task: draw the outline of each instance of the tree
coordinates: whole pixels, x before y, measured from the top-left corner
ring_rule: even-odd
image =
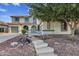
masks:
[[[72,4],[66,3],[67,4],[60,3],[62,4],[55,3],[57,4],[53,3],[55,4],[45,3],[47,4],[43,3],[45,4],[30,4],[31,10],[30,12],[32,13],[30,14],[37,18],[42,20],[43,21],[47,21],[48,23],[53,20],[54,21],[58,21],[62,22],[62,21],[66,22],[69,27],[70,25],[71,33],[71,38],[75,37],[74,36],[74,32],[76,28],[78,23],[79,23],[79,19],[78,21],[79,17],[78,14],[79,16],[79,4],[71,3]],[[48,26],[49,26],[49,25],[48,24]]]
[[[50,29],[50,21],[52,20],[51,15],[51,11],[52,11],[50,7],[49,8],[49,4],[43,4],[39,3],[41,4],[30,4],[31,9],[30,10],[30,14],[34,17],[40,19],[42,21],[46,21],[47,23],[47,29]],[[40,25],[42,23],[41,21]]]
[[[59,7],[57,10],[57,13],[58,17],[57,15],[58,19],[61,19],[66,22],[69,27],[70,25],[71,33],[71,38],[74,38],[74,34],[76,27],[77,29],[77,25],[79,22],[79,15],[78,17],[79,13],[79,4],[59,4],[58,8]]]

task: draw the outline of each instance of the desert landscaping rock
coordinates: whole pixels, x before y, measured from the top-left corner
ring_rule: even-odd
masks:
[[[68,40],[68,37],[70,36],[62,35],[50,35],[47,37],[45,35],[45,38],[50,38],[50,39],[43,40],[49,44],[49,46],[54,48],[55,52],[58,56],[79,56],[79,40],[78,37],[79,38],[79,36],[78,36],[77,40],[78,39],[78,40],[73,41],[72,40]],[[41,38],[40,35],[39,38]],[[55,42],[56,42],[56,43],[55,44]]]
[[[18,42],[13,42],[9,45],[11,45],[11,47],[15,47],[18,46]]]
[[[14,48],[11,48],[10,45],[12,42],[17,42],[18,41],[20,37],[24,37],[21,35],[16,37],[15,37],[9,40],[5,41],[1,43],[0,44],[0,56],[34,56],[35,55],[35,51],[32,45],[30,44],[22,46],[20,45]]]

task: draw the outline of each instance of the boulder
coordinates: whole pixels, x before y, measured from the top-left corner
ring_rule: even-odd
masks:
[[[13,42],[9,45],[12,47],[16,47],[18,44],[18,42]]]

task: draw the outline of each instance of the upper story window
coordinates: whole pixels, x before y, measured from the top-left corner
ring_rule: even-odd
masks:
[[[29,18],[25,18],[25,23],[28,23],[29,22]]]
[[[33,24],[36,24],[37,23],[35,18],[33,18]]]
[[[17,16],[15,19],[15,22],[19,22],[19,18]]]
[[[66,22],[62,22],[61,25],[61,31],[67,31],[67,23]]]

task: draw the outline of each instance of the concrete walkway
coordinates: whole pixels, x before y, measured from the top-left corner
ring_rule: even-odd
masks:
[[[20,35],[21,34],[15,34],[17,33],[12,34],[8,33],[2,33],[4,34],[0,33],[0,43],[12,38],[13,38]]]
[[[32,37],[32,43],[36,51],[36,55],[39,56],[58,56],[54,53],[54,49],[50,47],[48,47],[48,43],[46,43],[42,40],[34,37]]]

